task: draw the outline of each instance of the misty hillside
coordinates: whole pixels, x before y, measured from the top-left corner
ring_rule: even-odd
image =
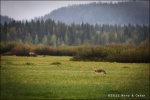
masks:
[[[11,18],[7,16],[0,15],[0,23],[3,24],[6,22],[8,23],[13,21],[14,19]]]
[[[133,2],[123,2],[112,4],[114,3],[93,3],[87,4],[73,5],[66,7],[62,7],[51,12],[51,13],[45,15],[45,16],[38,18],[45,20],[50,18],[56,20],[54,21],[59,21],[57,20],[67,23],[65,24],[69,24],[73,22],[76,23],[80,23],[84,22],[84,23],[88,22],[90,24],[127,24],[131,23],[132,24],[149,24],[149,2],[145,1],[141,2],[143,1],[135,2],[135,1]]]

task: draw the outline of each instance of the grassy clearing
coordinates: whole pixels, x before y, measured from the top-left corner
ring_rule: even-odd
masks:
[[[1,99],[58,99],[118,99],[124,99],[122,100],[131,99],[149,99],[149,64],[139,63],[120,63],[98,62],[76,62],[68,60],[72,57],[60,56],[48,56],[44,57],[40,56],[36,57],[28,57],[6,56],[2,56],[1,59]],[[99,68],[105,70],[107,74],[97,74],[92,70],[95,68]],[[59,62],[61,64],[54,64],[55,62]],[[123,97],[122,93],[127,96]],[[138,97],[139,94],[143,97]],[[134,97],[131,98],[132,93]],[[128,95],[131,97],[127,97]]]

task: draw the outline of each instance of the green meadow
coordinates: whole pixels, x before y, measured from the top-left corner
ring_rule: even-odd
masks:
[[[0,67],[1,71],[1,96],[0,98],[5,100],[10,99],[67,99],[107,99],[105,100],[112,99],[120,100],[137,99],[149,99],[149,63],[127,63],[105,62],[94,62],[74,61],[70,61],[71,57],[65,56],[47,56],[29,57],[7,56],[1,56],[1,63]],[[103,69],[106,71],[106,75],[102,73],[98,74],[92,70],[95,68],[99,69]]]

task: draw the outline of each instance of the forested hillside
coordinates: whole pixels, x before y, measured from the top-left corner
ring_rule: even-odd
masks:
[[[6,22],[8,23],[14,20],[13,18],[10,18],[7,16],[0,15],[0,23],[3,24]]]
[[[77,61],[99,61],[122,62],[140,62],[149,63],[149,44],[150,40],[149,35],[149,9],[146,9],[150,6],[144,2],[121,2],[115,4],[109,3],[111,4],[96,3],[81,5],[75,5],[61,8],[54,11],[49,15],[55,17],[53,18],[48,15],[42,18],[35,19],[30,21],[24,21],[6,20],[0,23],[1,31],[1,43],[0,41],[1,49],[0,54],[5,55],[30,56],[30,52],[34,52],[36,56],[37,55],[41,55],[70,56],[74,57],[70,60]],[[10,18],[5,16],[5,20]]]
[[[57,21],[61,21],[66,23],[67,24],[71,24],[72,22],[81,24],[82,22],[92,24],[113,24],[122,25],[131,23],[132,24],[149,24],[149,1],[147,0],[137,0],[139,1],[133,0],[132,2],[128,2],[110,3],[93,3],[89,4],[71,5],[66,7],[62,7],[55,10],[50,13],[45,15],[45,16],[34,19],[41,19],[46,20],[50,18],[51,19]]]
[[[17,42],[31,44],[41,44],[53,46],[55,47],[67,45],[69,46],[89,44],[94,45],[103,45],[111,43],[118,43],[135,44],[139,44],[145,42],[149,43],[149,2],[145,1],[133,1],[131,2],[108,3],[94,3],[88,4],[72,5],[67,7],[63,7],[55,10],[48,14],[43,17],[29,21],[16,21],[6,16],[1,16],[1,42]]]
[[[1,24],[1,42],[18,42],[32,44],[41,44],[55,46],[53,47],[68,45],[80,45],[84,44],[99,45],[103,45],[111,43],[120,43],[135,44],[139,44],[143,42],[149,42],[149,25],[135,25],[135,26],[130,24],[121,26],[119,25],[110,25],[106,24],[98,25],[100,24],[92,25],[91,25],[87,23],[77,24],[72,23],[71,25],[67,25],[64,23],[60,22],[56,23],[56,22],[50,19],[49,20],[43,21],[44,20],[38,21],[33,21],[33,20],[29,22],[27,20],[25,23],[20,21],[13,21],[9,23],[4,22],[4,25]]]

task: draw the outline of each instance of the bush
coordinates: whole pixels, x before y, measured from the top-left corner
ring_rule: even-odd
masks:
[[[10,55],[25,56],[29,56],[29,54],[31,51],[35,53],[35,55],[31,55],[34,56],[36,56],[36,54],[41,55],[45,55],[60,56],[72,56],[74,57],[70,60],[77,61],[103,61],[116,62],[120,62],[129,63],[127,62],[134,63],[132,62],[139,63],[150,63],[150,49],[149,44],[143,43],[139,45],[135,45],[119,44],[114,44],[114,43],[103,46],[90,46],[92,45],[86,46],[64,46],[55,48],[47,45],[47,46],[40,44],[42,45],[36,45],[16,43],[12,42],[13,43],[5,43],[1,42],[1,53],[4,55]]]
[[[121,44],[123,45],[117,44],[119,45],[115,44],[112,45],[101,46],[97,46],[91,47],[93,46],[88,47],[84,47],[79,49],[76,55],[71,58],[71,60],[76,61],[103,61],[116,62],[131,63],[135,62],[133,63],[148,63],[150,62],[149,58],[150,60],[150,51],[149,51],[150,49],[148,45],[143,47],[143,46],[128,45],[124,44],[125,45]]]
[[[129,47],[123,48],[121,48],[118,52],[110,53],[106,60],[112,62],[122,62],[127,63],[125,62],[132,63],[134,62],[135,63],[149,63],[149,60],[150,56],[149,56],[150,54],[149,47],[145,47],[144,49],[139,47],[133,47],[135,46],[131,47],[127,46]]]
[[[6,64],[12,65],[14,63],[10,62],[6,62]]]
[[[5,52],[10,52],[12,48],[14,48],[17,43],[11,42],[7,43],[1,42],[0,45],[1,49],[0,54],[7,53]]]
[[[61,47],[58,47],[57,50],[57,55],[60,56],[71,56],[75,55],[77,51],[77,47],[73,46],[75,47],[71,46],[65,46]]]
[[[51,63],[51,65],[61,65],[61,63],[59,62],[55,62]]]
[[[36,53],[40,55],[46,55],[59,56],[73,56],[76,52],[76,51],[75,47],[61,47],[55,48],[50,46],[38,45],[35,50]]]
[[[33,63],[27,62],[26,61],[25,65],[35,65]]]
[[[100,46],[94,46],[96,47],[91,46],[93,47],[88,46],[87,47],[79,48],[77,53],[76,54],[71,60],[76,60],[91,61],[105,61],[106,57],[108,56],[108,52],[106,48],[105,50],[104,48]]]
[[[57,54],[57,50],[54,48],[50,46],[38,45],[35,50],[36,53],[40,55],[56,55]]]
[[[32,51],[31,46],[22,44],[17,44],[11,51],[13,55],[22,56],[29,56],[29,52]]]

